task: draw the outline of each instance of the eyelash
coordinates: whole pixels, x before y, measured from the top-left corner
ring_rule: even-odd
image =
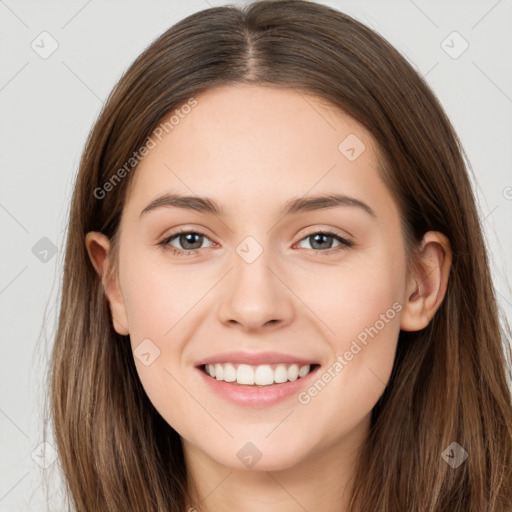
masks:
[[[331,255],[341,250],[345,250],[354,246],[353,242],[340,236],[336,232],[328,230],[323,230],[319,231],[313,231],[302,238],[298,243],[317,234],[327,235],[336,239],[341,243],[338,247],[325,250],[321,250],[309,249],[322,255]],[[207,235],[200,231],[182,229],[168,236],[157,244],[165,250],[170,251],[177,256],[186,256],[197,253],[200,249],[190,250],[180,250],[168,245],[170,241],[183,234],[196,234],[209,239]]]

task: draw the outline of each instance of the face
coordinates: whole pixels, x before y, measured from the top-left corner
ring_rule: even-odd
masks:
[[[120,298],[116,311],[118,323],[128,330],[140,379],[150,400],[165,420],[181,435],[189,448],[232,469],[248,467],[259,457],[257,468],[264,470],[284,469],[338,447],[368,428],[371,410],[383,392],[392,370],[406,288],[406,261],[398,209],[379,175],[377,150],[369,132],[351,118],[312,96],[270,87],[241,85],[214,89],[196,97],[197,105],[146,155],[134,174],[121,220],[117,267]],[[193,199],[177,201],[164,195],[189,196]]]

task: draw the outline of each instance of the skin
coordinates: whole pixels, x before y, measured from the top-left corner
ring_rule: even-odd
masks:
[[[117,333],[129,334],[133,350],[148,337],[160,350],[160,356],[147,366],[135,359],[139,377],[152,403],[169,424],[182,436],[188,471],[196,491],[191,508],[209,511],[243,510],[253,512],[312,510],[319,511],[346,510],[355,460],[369,427],[371,410],[383,392],[392,370],[399,330],[420,330],[427,325],[444,298],[451,259],[450,242],[439,232],[427,232],[423,241],[420,264],[408,275],[399,211],[378,173],[378,154],[371,134],[356,121],[311,95],[271,87],[240,85],[212,89],[197,97],[198,104],[142,161],[134,174],[121,220],[117,261],[111,261],[109,241],[102,233],[90,232],[85,240],[91,258],[103,281]],[[307,405],[299,403],[296,396],[266,408],[241,408],[210,392],[193,365],[199,359],[232,350],[283,352],[320,362],[322,374],[363,330],[376,322],[396,302],[402,308]],[[342,206],[281,216],[280,210],[290,198],[337,192],[362,200],[375,212],[375,218],[357,206]],[[226,211],[223,216],[170,207],[157,208],[140,216],[143,209],[164,191],[215,199]],[[179,228],[207,235],[194,254],[179,256],[157,244]],[[252,236],[264,251],[253,263],[246,263],[235,250],[246,236]],[[337,147],[351,133],[364,142],[365,150],[352,162]],[[248,470],[236,455],[249,440],[263,455],[256,465]],[[327,238],[320,249],[309,236],[328,229],[354,242],[354,246],[341,249],[337,238]],[[167,244],[183,250],[187,241],[176,237]],[[109,280],[105,277],[113,266],[115,271]]]

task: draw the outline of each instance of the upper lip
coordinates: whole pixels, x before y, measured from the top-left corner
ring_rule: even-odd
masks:
[[[268,352],[252,353],[237,351],[233,351],[231,352],[226,352],[202,359],[194,364],[198,367],[204,365],[220,363],[228,363],[255,365],[266,364],[295,363],[300,365],[317,364],[316,362],[309,359],[294,356],[289,354],[274,352]]]

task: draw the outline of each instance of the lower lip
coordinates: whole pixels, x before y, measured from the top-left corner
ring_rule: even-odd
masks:
[[[306,376],[295,380],[280,384],[274,384],[265,386],[247,385],[240,385],[218,380],[209,376],[200,368],[196,368],[207,385],[215,392],[224,398],[240,406],[255,407],[266,407],[277,403],[299,393],[301,389],[307,386],[319,369],[319,365]]]

